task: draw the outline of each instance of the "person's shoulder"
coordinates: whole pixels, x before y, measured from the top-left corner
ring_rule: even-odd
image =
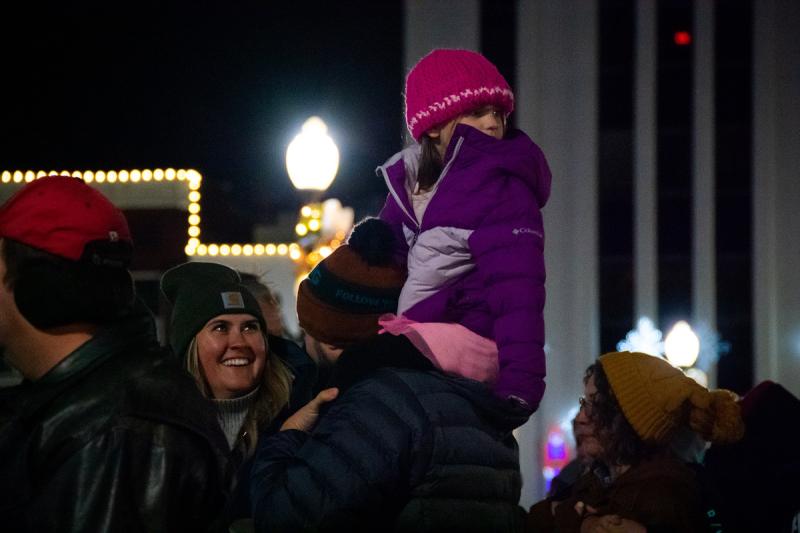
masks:
[[[521,129],[517,128],[509,130],[503,140],[503,142],[508,149],[512,149],[522,153],[527,153],[529,156],[545,158],[544,153],[540,146],[535,142],[531,136]]]
[[[385,367],[377,370],[355,385],[353,389],[379,397],[385,398],[387,402],[401,402],[407,405],[414,405],[425,411],[429,411],[434,403],[450,410],[456,410],[466,405],[474,406],[494,401],[487,388],[476,382],[455,376],[451,376],[433,368],[429,369],[394,367]]]
[[[180,420],[212,416],[214,411],[210,403],[201,393],[191,375],[185,371],[171,353],[162,349],[148,351],[142,354],[143,361],[136,372],[132,373],[126,387],[128,398],[124,409],[132,414],[140,414],[168,421],[176,418]]]
[[[384,417],[397,418],[408,422],[415,419],[419,423],[427,423],[428,414],[422,397],[430,390],[430,382],[436,381],[435,371],[431,371],[394,367],[381,367],[373,370],[367,375],[342,390],[338,398],[331,404],[331,409],[336,409],[338,404],[348,410],[355,410],[361,413],[370,412]]]
[[[113,425],[120,428],[146,432],[154,431],[174,435],[184,435],[191,439],[199,439],[211,442],[214,446],[226,449],[213,406],[200,392],[193,378],[183,369],[175,356],[168,350],[157,345],[150,345],[119,354],[103,363],[105,367],[84,386],[85,395],[93,398],[93,403],[106,405],[104,415],[113,421]]]
[[[644,472],[651,472],[655,474],[662,473],[673,473],[677,476],[691,476],[694,471],[687,463],[671,453],[664,453],[642,461],[639,466],[639,469]]]
[[[369,375],[359,380],[346,389],[345,393],[362,394],[366,393],[384,397],[388,399],[395,398],[416,398],[420,384],[429,380],[428,371],[394,367],[375,368]]]
[[[470,178],[459,185],[460,189],[470,194],[463,199],[462,204],[473,205],[481,205],[488,204],[504,211],[520,207],[526,209],[539,209],[544,206],[549,196],[551,177],[549,169],[537,155],[535,151],[521,151],[510,145],[503,145],[507,140],[493,140],[495,149],[490,152],[483,151],[472,157],[467,159],[467,164],[459,171]]]
[[[68,425],[72,419],[82,419],[87,422],[112,417],[130,408],[131,398],[140,389],[162,388],[163,380],[159,379],[159,385],[154,386],[149,383],[154,375],[153,370],[159,363],[153,354],[140,350],[130,351],[96,349],[91,355],[79,353],[70,355],[72,368],[58,377],[54,382],[36,383],[25,391],[28,400],[41,406],[37,411],[37,417],[63,421]],[[77,424],[74,430],[78,431],[90,424]]]
[[[118,353],[105,359],[89,371],[72,376],[59,385],[57,394],[47,396],[45,405],[31,414],[31,421],[41,428],[45,436],[39,443],[40,450],[63,449],[79,449],[91,443],[98,452],[133,442],[160,442],[159,446],[178,448],[189,454],[190,450],[203,448],[204,452],[222,453],[227,447],[211,406],[200,394],[190,377],[177,366],[169,362],[161,350],[146,350],[133,353]],[[34,396],[31,401],[40,401]]]
[[[305,372],[314,369],[316,365],[307,353],[296,343],[286,338],[270,335],[268,335],[268,343],[270,352],[276,355],[285,363],[290,367],[294,374]]]
[[[680,494],[689,497],[696,497],[699,486],[698,474],[684,462],[676,458],[665,456],[646,460],[635,466],[624,475],[619,478],[620,484],[636,486],[644,492]]]
[[[397,379],[407,384],[409,388],[414,390],[416,394],[422,394],[434,392],[454,392],[456,389],[455,382],[458,378],[454,376],[450,376],[439,370],[433,369],[422,371],[416,369],[400,368],[392,368],[387,370]]]
[[[160,404],[179,395],[183,395],[189,391],[198,392],[197,387],[190,375],[184,370],[175,356],[169,351],[163,348],[154,346],[140,349],[119,358],[117,367],[114,371],[119,373],[120,384],[124,387],[119,391],[138,401],[145,401],[145,404],[153,403]]]
[[[511,130],[505,138],[498,142],[495,157],[498,167],[507,178],[505,185],[512,200],[522,200],[528,203],[534,202],[541,209],[549,200],[552,177],[550,168],[542,149],[526,134],[520,130]]]

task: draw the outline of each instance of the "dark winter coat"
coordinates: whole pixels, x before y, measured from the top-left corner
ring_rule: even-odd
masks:
[[[569,496],[556,507],[555,515],[551,511],[551,498],[543,500],[532,507],[529,513],[527,531],[567,533],[580,531],[582,519],[575,511],[575,503],[580,502],[597,509],[598,515],[613,514],[638,522],[652,532],[696,532],[713,531],[706,516],[701,482],[696,471],[675,457],[663,456],[646,460],[632,467],[610,484],[606,484],[596,472],[591,470],[583,474],[574,485]]]
[[[141,305],[139,313],[102,330],[39,379],[0,391],[0,514],[3,531],[205,531],[218,529],[231,477],[226,459],[227,445],[210,404],[200,394],[193,380],[157,344],[152,316]]]
[[[408,278],[400,297],[398,312],[417,322],[441,322],[458,323],[480,335],[494,340],[498,346],[500,370],[495,390],[500,397],[515,396],[523,399],[535,410],[545,389],[544,323],[543,312],[545,298],[544,231],[541,210],[549,198],[551,174],[542,151],[527,135],[515,129],[500,141],[464,124],[458,124],[455,129],[445,156],[446,164],[421,221],[416,219],[406,186],[415,180],[418,150],[408,149],[396,155],[378,169],[390,191],[380,216],[394,228],[399,246],[397,255],[407,260]]]
[[[478,382],[447,376],[434,369],[406,338],[386,334],[344,352],[336,365],[332,382],[340,388],[340,395],[324,409],[313,432],[283,431],[262,441],[255,457],[251,480],[251,496],[258,531],[519,531],[525,516],[518,504],[521,485],[517,445],[511,431],[525,421],[525,411],[511,408]]]

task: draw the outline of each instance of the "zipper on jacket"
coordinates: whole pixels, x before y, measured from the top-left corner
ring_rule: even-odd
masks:
[[[390,193],[399,207],[407,217],[415,223],[416,227],[412,241],[409,247],[413,247],[417,240],[421,231],[422,222],[423,215],[418,222],[415,216],[411,215],[407,210],[404,205],[401,198],[392,185],[384,166],[379,167],[385,182]],[[453,164],[459,152],[464,140],[463,136],[459,137],[453,152],[452,156],[442,171],[434,186],[428,206],[432,200],[440,184]]]
[[[413,216],[408,212],[403,203],[402,200],[392,185],[388,176],[388,174],[383,166],[379,167],[388,189],[390,193],[394,198],[396,203],[402,211],[408,218],[414,222],[417,227],[417,232],[419,229],[419,224],[415,216]]]

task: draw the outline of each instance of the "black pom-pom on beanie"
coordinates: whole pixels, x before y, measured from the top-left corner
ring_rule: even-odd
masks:
[[[392,264],[395,244],[395,236],[387,223],[379,218],[367,217],[357,224],[353,229],[346,243],[370,266],[388,266]]]

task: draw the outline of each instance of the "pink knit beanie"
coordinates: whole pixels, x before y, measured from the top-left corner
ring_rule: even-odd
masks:
[[[408,129],[414,139],[419,140],[426,131],[473,109],[487,105],[495,105],[509,115],[514,110],[514,97],[509,85],[493,64],[480,54],[472,51],[459,49],[436,49],[421,59],[411,70],[406,78],[405,93],[406,121]]]

